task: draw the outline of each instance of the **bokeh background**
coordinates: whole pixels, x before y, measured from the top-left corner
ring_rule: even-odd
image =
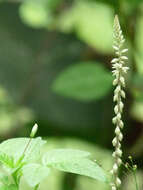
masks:
[[[34,123],[37,122],[39,126],[38,135],[46,138],[48,142],[46,150],[57,147],[64,148],[77,148],[89,151],[96,160],[109,172],[112,165],[111,152],[112,154],[112,146],[111,141],[114,135],[114,127],[111,121],[114,115],[113,110],[114,105],[112,100],[113,94],[111,67],[110,62],[114,55],[112,48],[113,20],[115,14],[118,14],[124,35],[126,39],[126,45],[129,49],[128,56],[129,58],[128,65],[130,69],[126,78],[127,83],[126,88],[127,97],[125,101],[124,123],[125,122],[123,147],[124,151],[124,159],[126,163],[128,155],[132,155],[138,167],[138,181],[142,182],[143,172],[143,88],[143,0],[51,0],[0,0],[0,137],[1,141],[6,139],[15,137],[28,136]],[[40,190],[82,190],[93,189],[107,190],[111,189],[107,185],[99,183],[94,180],[76,175],[59,173],[55,171],[43,183],[40,187]],[[131,176],[124,175],[122,189],[127,190],[134,190],[135,186]],[[30,189],[23,180],[21,189]]]

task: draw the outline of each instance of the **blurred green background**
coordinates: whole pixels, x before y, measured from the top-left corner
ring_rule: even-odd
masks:
[[[110,62],[114,55],[112,48],[113,18],[115,14],[118,14],[126,41],[126,45],[129,49],[128,55],[129,59],[128,63],[130,70],[126,78],[127,83],[124,118],[125,123],[124,134],[123,148],[126,153],[124,155],[124,161],[131,154],[135,159],[139,169],[139,181],[142,182],[143,170],[143,108],[143,5],[143,0],[55,0],[0,0],[0,137],[1,141],[6,139],[15,137],[28,136],[34,123],[37,122],[39,126],[38,135],[48,139],[47,149],[56,147],[65,148],[63,147],[77,148],[89,151],[93,153],[93,158],[97,160],[108,172],[112,165],[111,155],[112,149],[111,141],[114,135],[114,127],[111,122],[113,115],[113,109],[114,105],[112,101],[113,91],[112,83],[111,64]],[[64,174],[55,172],[41,185],[40,190],[84,190],[91,189],[109,190],[110,187],[87,178],[70,174]],[[130,184],[130,176],[126,178],[122,176],[125,183],[124,190],[135,190],[134,184]],[[22,182],[21,189],[28,189],[24,181]]]

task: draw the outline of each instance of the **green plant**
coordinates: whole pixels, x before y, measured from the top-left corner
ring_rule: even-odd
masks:
[[[38,189],[40,182],[48,176],[53,167],[54,168],[65,172],[69,172],[77,174],[84,175],[107,183],[107,177],[105,173],[102,169],[96,162],[92,161],[88,158],[90,153],[84,151],[73,149],[54,149],[47,152],[43,154],[40,154],[40,151],[46,142],[46,141],[41,139],[41,137],[33,138],[36,133],[38,128],[37,124],[35,124],[30,135],[30,138],[20,138],[10,139],[5,141],[0,144],[0,155],[1,171],[0,180],[1,184],[0,189],[3,190],[9,189],[12,190],[19,190],[19,185],[22,177],[24,177],[26,181],[34,190]]]
[[[40,137],[34,138],[38,129],[38,125],[36,123],[31,130],[30,138],[18,138],[10,139],[5,141],[0,144],[0,161],[1,165],[0,176],[0,190],[19,190],[19,185],[23,177],[30,187],[34,190],[38,189],[41,182],[50,175],[52,168],[65,172],[68,172],[86,176],[103,182],[110,183],[110,181],[106,173],[96,162],[89,159],[90,154],[89,152],[73,149],[55,149],[42,153],[42,148],[47,142]],[[114,93],[114,101],[116,104],[114,108],[115,116],[112,120],[116,127],[115,130],[115,137],[112,142],[115,149],[113,156],[115,161],[111,172],[113,176],[113,181],[111,185],[112,190],[118,190],[121,184],[121,181],[118,176],[118,172],[119,168],[122,163],[122,155],[121,142],[123,138],[123,134],[121,132],[122,127],[123,129],[124,124],[122,120],[122,114],[124,105],[121,98],[125,98],[125,93],[123,89],[125,86],[125,81],[124,76],[129,68],[124,65],[127,58],[124,54],[127,50],[122,47],[125,40],[124,39],[120,26],[119,21],[117,16],[115,16],[114,25],[114,43],[113,47],[117,56],[117,57],[112,60],[113,66],[113,76],[115,76],[113,83],[114,86],[116,86]],[[138,186],[135,172],[136,170],[136,166],[132,164],[132,168],[126,163],[126,168],[132,172],[135,180],[136,188],[138,190]],[[93,67],[92,62],[88,66],[83,69],[84,72],[90,66],[92,71]],[[99,98],[97,91],[95,95],[93,92],[93,97]],[[74,92],[72,96],[80,97]],[[73,68],[73,79],[76,73]],[[103,71],[101,67],[97,67],[99,70]]]

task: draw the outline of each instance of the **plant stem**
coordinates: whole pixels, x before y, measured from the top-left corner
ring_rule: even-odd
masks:
[[[138,183],[137,184],[137,179],[135,171],[133,171],[133,174],[135,182],[136,190],[139,190]]]

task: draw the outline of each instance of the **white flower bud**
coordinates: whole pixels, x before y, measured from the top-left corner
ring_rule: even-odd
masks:
[[[118,94],[121,90],[121,86],[119,85],[118,85],[115,90],[115,93]]]
[[[129,67],[122,67],[122,71],[125,73],[127,73],[127,72],[129,69]]]
[[[117,173],[118,169],[118,165],[115,163],[113,166],[113,172],[116,173]]]
[[[122,121],[123,120],[120,120],[119,125],[121,129],[125,126],[124,125]]]
[[[117,138],[115,137],[112,141],[113,146],[115,147],[117,144]]]
[[[117,104],[114,108],[115,115],[116,114],[118,114],[119,109],[118,111],[118,106]]]
[[[124,49],[120,52],[122,53],[126,53],[128,50],[129,49]]]
[[[119,59],[118,58],[114,58],[111,62],[112,63],[117,63]]]
[[[114,158],[116,157],[116,153],[114,151],[112,154],[113,159]]]
[[[125,87],[125,81],[124,77],[120,77],[120,81],[123,87]]]
[[[117,176],[116,181],[116,183],[118,187],[121,185],[121,181]]]
[[[118,81],[119,80],[115,79],[114,78],[113,83],[114,86],[117,85]]]
[[[124,104],[123,105],[122,101],[120,101],[119,105],[121,112],[123,110]]]
[[[121,143],[118,142],[117,147],[118,148],[120,149],[121,147]]]
[[[38,128],[38,126],[39,125],[35,124],[32,129],[30,136],[32,139],[34,137],[37,132]]]
[[[115,134],[118,135],[120,134],[120,128],[117,126],[115,130]]]
[[[114,102],[118,100],[118,95],[116,93],[113,98],[113,100]]]
[[[122,44],[126,41],[125,40],[126,39],[121,40],[121,44]]]
[[[124,99],[125,97],[125,93],[122,89],[121,91],[121,95]]]
[[[118,147],[115,152],[115,154],[119,156],[120,158],[122,156],[122,152]]]
[[[121,114],[119,112],[116,117],[117,117],[118,120],[122,119],[121,118]]]
[[[122,141],[123,137],[122,133],[120,132],[118,139],[119,137],[119,141]]]
[[[128,57],[126,56],[121,56],[121,59],[124,60],[128,60]]]
[[[113,48],[114,49],[118,51],[119,49],[120,48],[114,45],[112,46]]]
[[[117,121],[117,117],[114,117],[112,120],[113,124],[116,124]]]
[[[119,158],[118,157],[117,162],[118,166],[120,166],[122,162],[123,161]]]

